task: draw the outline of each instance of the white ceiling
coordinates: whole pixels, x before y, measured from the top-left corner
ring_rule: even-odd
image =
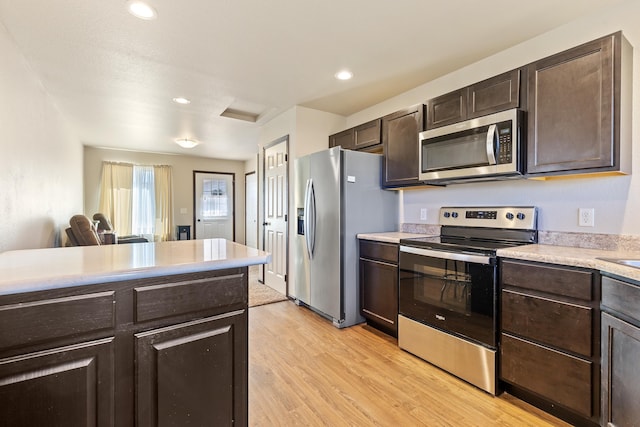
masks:
[[[127,13],[124,0],[0,0],[0,19],[49,94],[85,145],[157,152],[180,153],[226,159],[247,159],[255,157],[260,126],[293,106],[300,105],[346,116],[570,21],[581,15],[622,2],[622,0],[542,0],[519,2],[499,0],[149,0],[159,13],[156,21],[143,21]],[[255,124],[219,116],[228,107],[261,115]],[[188,137],[202,142],[190,151],[177,146],[172,140]],[[332,77],[341,68],[350,68],[356,76],[346,83]],[[191,104],[184,106],[171,102],[178,95],[191,99]]]

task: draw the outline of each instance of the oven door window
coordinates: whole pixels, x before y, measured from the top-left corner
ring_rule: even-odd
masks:
[[[433,326],[446,332],[454,333],[491,347],[496,346],[496,274],[496,266],[422,256],[400,252],[399,308],[400,314],[417,321]]]

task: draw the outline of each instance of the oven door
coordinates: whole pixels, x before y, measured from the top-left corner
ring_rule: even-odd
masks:
[[[399,267],[399,313],[416,321],[471,340],[493,349],[497,348],[497,278],[495,257],[400,246]]]

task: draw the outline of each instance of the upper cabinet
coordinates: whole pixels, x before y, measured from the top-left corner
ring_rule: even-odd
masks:
[[[427,101],[426,130],[452,124],[469,119],[505,110],[519,107],[521,103],[521,70],[516,69],[461,89],[445,94]]]
[[[329,136],[329,147],[341,146],[344,149],[371,151],[381,151],[381,119],[376,119],[363,124]]]
[[[598,172],[615,172],[626,173],[630,171],[630,128],[625,121],[630,120],[631,86],[631,47],[622,34],[618,32],[533,63],[528,66],[528,114],[527,171],[528,175],[557,175]]]
[[[423,112],[424,106],[420,104],[388,115],[382,118],[382,139],[384,156],[383,167],[383,187],[388,188],[418,185],[425,185],[418,180],[419,170],[419,148],[418,139],[423,127]]]

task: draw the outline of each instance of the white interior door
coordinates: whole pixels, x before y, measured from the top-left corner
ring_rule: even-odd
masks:
[[[258,211],[257,198],[258,194],[257,179],[257,174],[253,172],[245,175],[245,213],[246,211],[245,220],[245,245],[255,248],[258,248]]]
[[[234,174],[211,173],[205,172],[194,172],[195,225],[195,239],[224,238],[228,240],[233,240],[234,236],[234,187]]]
[[[264,250],[271,253],[271,262],[265,266],[265,272],[264,276],[265,284],[286,295],[287,291],[286,281],[288,244],[287,231],[288,189],[287,158],[287,146],[288,138],[264,150],[264,235]]]

